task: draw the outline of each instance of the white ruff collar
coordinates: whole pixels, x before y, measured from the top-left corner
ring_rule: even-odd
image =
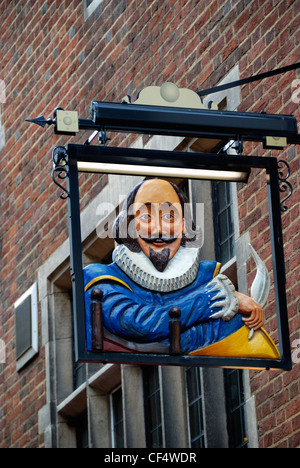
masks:
[[[113,260],[125,274],[127,274],[134,282],[147,289],[162,292],[169,292],[186,287],[195,280],[198,272],[200,260],[200,248],[190,248],[180,247],[173,258],[168,262],[167,266],[163,272],[159,272],[154,266],[147,256],[142,252],[136,253],[131,251],[124,245],[120,245],[113,251]]]

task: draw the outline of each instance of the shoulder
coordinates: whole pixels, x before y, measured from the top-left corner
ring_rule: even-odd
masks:
[[[89,265],[83,269],[84,285],[86,291],[96,284],[100,282],[104,282],[107,284],[114,284],[118,283],[130,290],[132,290],[129,279],[120,269],[115,263],[107,265],[99,264],[93,264]]]
[[[83,269],[84,285],[89,287],[91,286],[90,282],[95,283],[102,280],[106,277],[110,276],[115,277],[120,277],[121,272],[116,264],[113,263],[108,265],[98,264],[92,264],[87,266]]]
[[[215,261],[201,261],[199,267],[199,269],[197,279],[198,284],[203,284],[209,281],[213,278],[219,273],[221,266],[221,264]]]

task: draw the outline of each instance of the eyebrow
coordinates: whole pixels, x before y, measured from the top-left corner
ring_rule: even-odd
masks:
[[[136,214],[139,210],[140,212],[144,207],[149,208],[150,208],[150,212],[153,206],[154,207],[159,203],[155,203],[147,202],[142,204],[141,204],[136,211]],[[171,208],[176,212],[179,213],[179,212],[175,205],[170,202],[167,201],[160,204],[160,209],[164,207],[165,206],[167,206]],[[179,204],[180,206],[180,203]]]
[[[173,207],[174,209],[174,210],[178,211],[175,205],[169,202],[165,202],[161,204],[161,206],[166,205],[170,206],[168,207]],[[176,203],[179,205],[180,205],[180,203]]]

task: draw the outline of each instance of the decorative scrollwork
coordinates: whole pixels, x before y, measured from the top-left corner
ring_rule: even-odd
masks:
[[[53,151],[52,156],[53,164],[52,179],[55,184],[63,190],[60,196],[61,199],[66,199],[69,197],[69,193],[65,187],[57,180],[65,180],[68,176],[68,169],[67,152],[65,147],[61,146],[56,146]]]
[[[293,188],[291,184],[287,179],[289,178],[290,174],[290,168],[287,162],[283,160],[279,160],[281,161],[278,161],[278,170],[279,186],[279,190],[282,194],[287,192],[287,194],[283,199],[281,202],[281,211],[283,212],[287,211],[288,207],[285,204],[286,200],[288,200],[291,196],[293,192]]]

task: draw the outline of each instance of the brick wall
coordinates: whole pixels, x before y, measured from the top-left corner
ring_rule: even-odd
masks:
[[[300,447],[299,358],[299,353],[295,352],[299,337],[299,243],[300,239],[299,232],[299,151],[295,146],[288,147],[285,151],[263,151],[260,145],[248,144],[245,153],[256,155],[274,156],[289,163],[291,172],[289,180],[295,190],[292,196],[286,203],[288,210],[282,214],[283,236],[285,256],[286,280],[290,334],[294,361],[293,370],[287,373],[279,371],[251,371],[251,387],[256,397],[260,447]],[[299,45],[299,9],[294,1],[287,4],[279,2],[272,9],[272,2],[257,2],[265,5],[264,9],[258,9],[253,17],[247,16],[248,8],[244,14],[247,18],[248,41],[253,45],[241,61],[241,69],[247,76],[262,70],[275,68],[299,61],[300,52]],[[242,99],[241,110],[259,112],[263,110],[270,113],[294,114],[299,122],[299,102],[293,102],[291,98],[291,83],[298,75],[294,72],[242,87]],[[240,194],[241,200],[240,210],[241,220],[241,228],[249,229],[251,234],[251,242],[271,270],[272,262],[269,235],[268,219],[265,215],[266,211],[266,191],[260,187],[265,187],[265,176],[259,173],[254,175],[251,183],[244,192]],[[265,327],[270,333],[275,342],[279,343],[274,315],[275,299],[272,291],[265,311],[266,319]]]
[[[78,111],[82,118],[88,118],[90,101],[94,99],[119,102],[127,93],[135,97],[138,91],[148,85],[159,85],[166,81],[195,90],[216,85],[238,62],[242,77],[300,61],[299,33],[300,14],[298,0],[191,0],[181,1],[105,0],[85,23],[83,0],[61,2],[52,0],[11,2],[1,0],[0,5],[0,79],[5,81],[5,103],[0,103],[1,123],[5,132],[5,147],[0,154],[0,195],[1,217],[0,227],[1,269],[0,337],[6,344],[6,364],[0,364],[0,447],[43,447],[43,438],[38,433],[37,411],[45,404],[46,395],[44,349],[40,348],[39,355],[18,374],[15,367],[14,318],[13,304],[35,280],[38,268],[67,238],[67,206],[58,197],[60,192],[51,179],[51,152],[55,144],[67,144],[68,137],[54,137],[51,129],[38,128],[23,121],[42,114],[48,119],[56,106]],[[256,397],[261,447],[300,446],[299,363],[290,373],[257,371],[251,373],[252,388]],[[289,162],[292,174],[290,180],[294,187],[293,197],[287,202],[289,209],[283,216],[288,301],[291,341],[300,339],[299,279],[299,151],[292,146],[282,153],[272,151],[275,155]],[[292,102],[292,81],[298,76],[295,71],[285,75],[242,87],[241,111],[294,113],[300,122],[299,102]],[[260,174],[240,196],[241,228],[250,230],[251,240],[270,267],[270,247],[262,242],[263,234],[267,235],[265,196],[260,189],[262,178]],[[94,176],[82,176],[83,207],[105,183]],[[266,327],[276,339],[271,301],[266,312]],[[129,145],[135,136],[112,135],[114,145]],[[246,144],[245,153],[265,155],[260,145]],[[81,133],[77,140],[83,143],[88,135]]]

